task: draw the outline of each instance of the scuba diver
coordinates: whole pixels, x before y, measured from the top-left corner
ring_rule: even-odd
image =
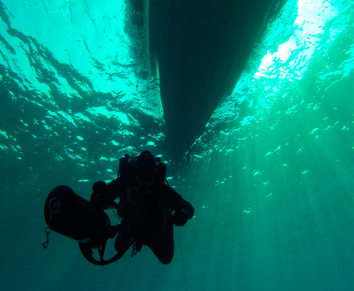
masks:
[[[194,216],[194,207],[180,196],[176,191],[169,186],[166,177],[166,166],[159,158],[155,158],[150,151],[143,151],[137,158],[126,155],[120,159],[118,177],[107,185],[104,181],[95,182],[93,186],[93,193],[88,201],[75,194],[73,190],[67,186],[62,185],[54,188],[50,193],[45,204],[45,217],[48,227],[46,231],[48,240],[42,245],[46,248],[49,242],[48,238],[51,229],[78,241],[81,252],[88,261],[97,265],[105,265],[115,261],[122,257],[128,249],[132,248],[131,257],[140,252],[143,245],[148,246],[163,264],[169,264],[172,260],[174,253],[173,225],[182,226]],[[103,257],[107,240],[115,238],[115,249],[117,254],[107,261]],[[114,209],[122,221],[118,224],[113,226],[104,210]],[[98,250],[100,259],[98,261],[94,256],[94,249]],[[114,202],[119,198],[119,203]]]

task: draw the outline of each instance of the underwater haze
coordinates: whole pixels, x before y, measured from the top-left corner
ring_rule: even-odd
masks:
[[[106,0],[0,0],[0,120],[1,258],[0,289],[15,291],[109,290],[200,291],[228,290],[253,291],[354,291],[353,149],[354,145],[353,125],[354,71],[353,15],[354,5],[352,0],[288,0],[279,15],[269,23],[260,41],[256,44],[245,69],[232,94],[224,98],[209,121],[202,136],[192,145],[190,156],[186,155],[185,164],[173,165],[166,137],[163,110],[160,99],[159,80],[148,75],[146,30],[131,19],[136,16],[130,1]],[[114,179],[117,174],[119,158],[126,153],[136,154],[146,149],[168,162],[167,174],[170,185],[195,207],[195,216],[182,228],[175,227],[175,255],[170,265],[162,265],[146,245],[134,258],[125,257],[105,267],[91,265],[82,256],[76,242],[52,231],[48,249],[44,250],[42,244],[46,239],[43,209],[47,195],[56,185],[67,184],[78,194],[89,199],[94,181]]]

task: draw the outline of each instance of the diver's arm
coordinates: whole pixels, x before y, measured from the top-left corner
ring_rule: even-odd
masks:
[[[171,221],[178,226],[183,226],[187,221],[193,217],[194,213],[194,207],[187,201],[183,199],[181,195],[171,188],[167,186],[166,185],[167,202],[166,206],[175,211],[175,212],[171,217]]]
[[[112,203],[116,199],[120,196],[122,185],[122,181],[118,178],[107,184],[103,181],[94,182],[93,187],[93,193],[90,200],[92,203],[102,208],[105,208]]]
[[[110,200],[112,201],[120,197],[124,190],[124,186],[125,184],[123,179],[122,178],[118,178],[116,179],[115,179],[107,185],[105,195],[104,193],[105,197],[106,200]]]
[[[191,219],[193,217],[194,213],[194,207],[187,201],[182,198],[182,200],[178,207],[174,210],[177,212],[177,211],[181,211],[187,214],[188,219]]]
[[[176,225],[177,226],[184,226],[187,221],[193,217],[194,213],[194,209],[192,205],[188,202],[182,198],[181,197],[182,200],[178,206],[174,209],[175,211],[175,213],[170,217],[170,221]]]

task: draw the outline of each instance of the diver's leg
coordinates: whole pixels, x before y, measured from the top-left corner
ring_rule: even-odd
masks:
[[[153,240],[148,243],[147,244],[147,245],[153,252],[160,261],[160,262],[164,264],[168,264],[171,262],[174,255],[174,242],[173,225],[171,224],[167,226],[167,230],[166,233],[159,232],[154,238]]]

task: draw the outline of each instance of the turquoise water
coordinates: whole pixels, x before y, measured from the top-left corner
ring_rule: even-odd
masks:
[[[272,22],[256,47],[232,95],[225,98],[212,116],[203,135],[193,144],[190,165],[176,167],[171,162],[164,130],[163,112],[159,98],[158,80],[147,77],[144,31],[129,22],[129,9],[123,1],[25,1],[1,0],[0,40],[1,112],[0,116],[1,198],[1,248],[2,268],[0,278],[2,290],[217,290],[344,290],[354,290],[353,243],[353,96],[354,85],[353,1],[288,1],[279,16]],[[93,181],[115,178],[119,157],[126,153],[137,153],[144,149],[160,154],[168,163],[169,183],[196,208],[195,216],[185,227],[175,230],[175,257],[170,265],[162,266],[147,247],[134,258],[125,258],[107,267],[91,266],[80,254],[76,243],[55,233],[51,234],[49,248],[45,252],[41,246],[45,239],[43,205],[48,192],[58,184],[69,184],[80,196],[89,197]]]

